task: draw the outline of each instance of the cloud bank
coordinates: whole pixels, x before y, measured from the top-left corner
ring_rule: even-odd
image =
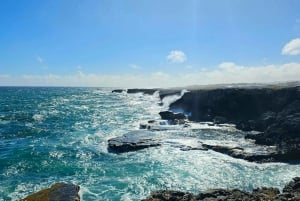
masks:
[[[295,38],[297,39],[294,39],[289,42],[283,47],[282,52],[283,55],[300,55],[300,38]]]
[[[201,70],[190,73],[175,74],[163,72],[157,72],[146,74],[129,74],[109,75],[86,73],[80,70],[73,74],[65,75],[57,75],[53,74],[41,75],[0,75],[0,85],[5,86],[85,86],[90,87],[94,86],[101,87],[170,87],[194,85],[216,84],[235,83],[263,83],[274,82],[299,81],[300,77],[300,63],[289,63],[281,65],[249,66],[238,65],[232,62],[222,62],[216,69],[208,71],[206,70]]]

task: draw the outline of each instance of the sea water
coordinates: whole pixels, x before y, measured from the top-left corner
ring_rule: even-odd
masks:
[[[130,131],[139,129],[139,123],[159,118],[158,112],[166,109],[166,104],[159,104],[160,100],[157,94],[153,95],[118,93],[112,93],[110,88],[84,88],[0,87],[0,200],[18,200],[32,193],[48,187],[57,182],[70,182],[80,186],[80,195],[82,201],[107,200],[139,200],[146,197],[153,191],[163,189],[172,189],[196,193],[211,188],[237,188],[248,191],[261,186],[281,188],[294,177],[300,175],[300,165],[292,165],[281,163],[269,163],[261,164],[249,162],[212,151],[194,150],[184,151],[179,147],[186,146],[198,146],[199,143],[235,145],[243,145],[252,144],[242,137],[246,134],[237,130],[232,126],[210,126],[206,124],[192,123],[192,127],[159,131],[155,131],[156,137],[163,142],[161,146],[120,154],[108,153],[107,148],[107,140],[113,137],[120,136]]]

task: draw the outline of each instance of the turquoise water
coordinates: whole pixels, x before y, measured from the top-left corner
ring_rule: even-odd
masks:
[[[215,144],[226,144],[237,145],[250,143],[243,139],[243,133],[231,127],[209,127],[195,123],[189,128],[166,131],[156,132],[157,136],[164,142],[162,146],[121,154],[115,154],[107,152],[107,140],[133,130],[137,130],[141,122],[153,119],[159,119],[158,112],[164,109],[158,105],[159,97],[137,94],[111,93],[111,89],[95,88],[35,88],[1,87],[0,92],[0,200],[18,200],[33,192],[40,190],[60,181],[70,182],[80,185],[80,191],[81,199],[85,201],[100,200],[139,200],[145,197],[155,190],[162,189],[173,189],[196,192],[210,188],[237,188],[248,190],[262,186],[272,186],[281,188],[292,178],[300,175],[300,165],[291,165],[280,163],[256,164],[233,158],[216,152],[195,150],[191,151],[181,151],[179,145],[196,145],[200,142]]]

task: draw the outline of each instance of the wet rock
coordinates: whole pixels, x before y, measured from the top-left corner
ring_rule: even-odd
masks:
[[[49,188],[45,189],[31,195],[30,195],[23,199],[20,200],[22,201],[80,201],[80,198],[78,194],[80,187],[76,185],[72,184],[65,183],[61,182],[62,183],[57,183],[53,185]]]
[[[145,199],[142,199],[142,201],[196,201],[196,196],[190,193],[186,192],[175,191],[169,190],[163,190],[155,192],[154,193]]]
[[[299,188],[300,184],[300,178],[296,177],[284,188],[282,193],[280,193],[279,189],[275,188],[268,188],[264,187],[255,189],[251,192],[247,192],[236,189],[210,189],[200,193],[196,195],[189,193],[177,191],[167,190],[154,192],[150,196],[142,200],[145,201],[189,201],[187,200],[194,201],[194,200],[201,201],[300,201],[300,192]]]
[[[300,199],[300,177],[294,177],[292,181],[287,184],[283,189],[283,193],[282,194],[278,196],[278,200],[286,200],[299,201]],[[283,199],[284,198],[286,199]]]
[[[126,90],[124,89],[116,89],[111,91],[113,92],[111,93],[119,93],[126,92]]]
[[[259,131],[262,133],[255,135],[250,134],[245,137],[254,140],[258,144],[272,146],[276,146],[278,154],[275,157],[277,161],[287,162],[300,160],[300,86],[290,87],[273,87],[266,88],[228,88],[191,90],[183,95],[182,98],[176,101],[170,105],[170,110],[182,110],[186,113],[190,113],[189,120],[202,122],[205,121],[212,121],[216,123],[230,123],[235,124],[238,129],[245,131]],[[263,158],[266,156],[258,156]]]
[[[161,111],[163,112],[159,112],[159,116],[160,115],[162,119],[167,120],[181,120],[186,119],[186,116],[184,114],[180,113],[175,113],[168,111]]]
[[[190,126],[184,121],[178,120],[172,120],[174,121],[168,120],[149,120],[149,121],[144,123],[140,123],[140,129],[145,129],[153,131],[157,131],[174,130],[180,129],[182,128]]]
[[[214,124],[221,124],[226,123],[229,121],[224,117],[220,116],[216,116],[216,118],[215,116],[213,120]]]
[[[181,151],[190,151],[194,150],[207,151],[208,149],[204,147],[201,146],[195,147],[182,145],[180,148]]]
[[[154,138],[155,133],[148,131],[132,131],[120,137],[113,138],[108,140],[108,150],[111,152],[120,153],[124,152],[135,151],[146,148],[150,147],[159,146],[161,145],[160,141]]]
[[[158,92],[158,89],[129,89],[128,88],[127,93],[131,94],[134,93],[141,93],[149,95],[153,95],[157,90]]]
[[[239,147],[231,147],[215,145],[202,144],[202,147],[218,152],[228,155],[235,158],[242,159],[246,160],[250,162],[259,162],[257,163],[266,162],[274,162],[279,160],[280,162],[280,159],[277,153],[273,152],[259,153],[249,153],[245,151],[244,150],[243,148]]]
[[[274,200],[280,193],[279,189],[275,188],[271,188],[261,187],[263,188],[258,188],[253,190],[252,195],[256,200]]]
[[[213,201],[226,200],[237,200],[246,201],[251,199],[251,195],[247,192],[244,192],[240,190],[236,189],[231,190],[219,189],[213,189],[202,192],[198,195],[197,196],[197,200]]]

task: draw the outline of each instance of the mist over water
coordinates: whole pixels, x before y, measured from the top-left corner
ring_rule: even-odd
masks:
[[[282,163],[270,163],[262,164],[252,163],[239,159],[235,159],[217,152],[196,150],[188,151],[182,151],[179,147],[184,145],[189,146],[195,146],[203,142],[209,144],[247,145],[250,143],[243,139],[244,133],[229,125],[224,127],[211,127],[206,124],[192,123],[192,127],[166,131],[156,131],[156,136],[164,142],[162,146],[121,154],[115,154],[107,152],[107,140],[113,137],[120,136],[130,131],[139,129],[139,123],[145,121],[159,118],[158,113],[165,109],[170,100],[165,100],[163,106],[158,106],[160,101],[157,94],[152,96],[139,94],[111,93],[111,89],[95,88],[9,88],[1,87],[0,92],[0,200],[18,200],[29,194],[48,187],[58,181],[70,182],[80,185],[81,199],[85,201],[104,200],[139,200],[146,197],[153,191],[161,189],[171,189],[189,191],[194,193],[211,188],[238,188],[249,191],[254,188],[264,186],[281,188],[294,177],[300,175],[300,165],[290,165]],[[253,149],[249,144],[249,150]]]

